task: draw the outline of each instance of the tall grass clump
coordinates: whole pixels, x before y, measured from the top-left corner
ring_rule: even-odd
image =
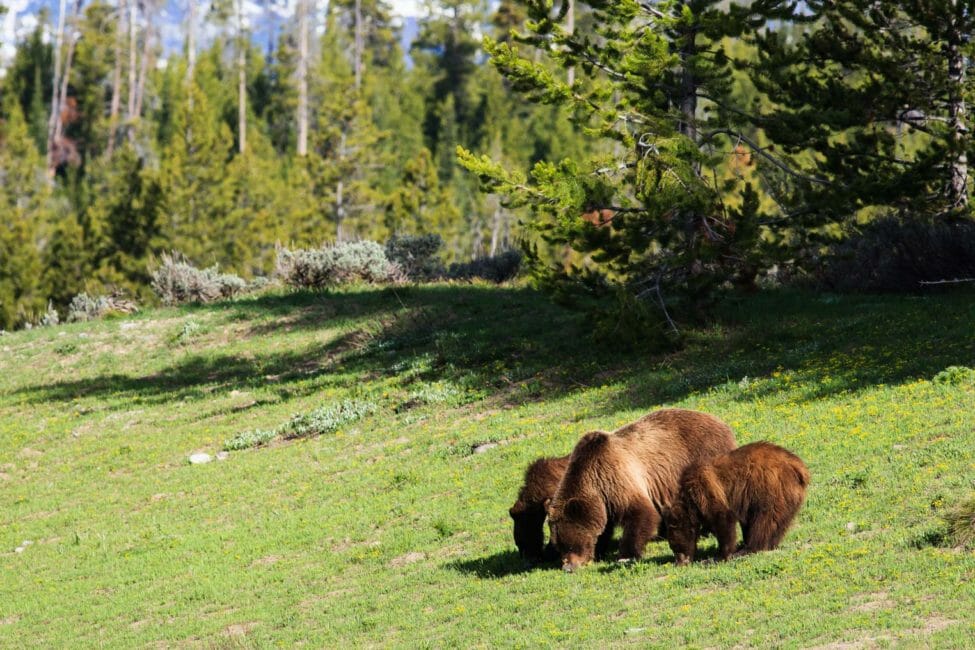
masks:
[[[945,514],[944,517],[948,527],[946,540],[949,546],[958,548],[975,549],[975,493]]]

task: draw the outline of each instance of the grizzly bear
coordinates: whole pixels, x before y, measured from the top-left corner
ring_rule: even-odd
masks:
[[[622,525],[623,531],[620,546],[620,559],[639,559],[647,542],[657,535],[663,513],[677,494],[681,475],[687,466],[728,452],[736,447],[733,431],[727,424],[709,414],[683,409],[662,409],[654,412],[611,433],[596,431],[584,434],[571,453],[566,471],[555,495],[547,507],[551,537],[565,570],[570,572],[594,559],[598,542],[603,545],[615,525]]]
[[[677,498],[665,515],[668,542],[679,566],[693,561],[697,541],[704,529],[710,529],[718,540],[720,560],[726,560],[732,556],[773,549],[778,546],[803,503],[810,476],[807,468],[800,458],[788,450],[767,442],[750,443],[721,456],[695,464],[685,470]],[[742,528],[744,544],[740,552],[735,553],[737,530],[739,522]]]
[[[515,543],[522,558],[529,563],[536,563],[545,559],[554,558],[554,552],[550,547],[546,547],[544,539],[545,504],[554,495],[568,464],[569,457],[540,458],[531,463],[525,472],[524,481],[514,505],[508,510],[513,522],[513,534]]]

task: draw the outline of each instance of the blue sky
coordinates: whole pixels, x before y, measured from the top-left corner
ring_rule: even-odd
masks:
[[[55,19],[58,9],[58,0],[0,0],[0,3],[9,8],[7,14],[0,19],[0,61],[7,61],[13,54],[13,49],[15,41],[36,27],[36,14],[42,6],[48,6]],[[267,40],[267,34],[268,22],[276,23],[293,14],[294,10],[295,0],[271,0],[271,8],[265,8],[260,2],[253,0],[244,0],[245,12],[256,32],[256,40],[264,44]],[[165,0],[165,5],[162,11],[164,41],[168,48],[178,47],[185,36],[182,20],[186,5],[186,0]],[[405,17],[421,15],[421,0],[388,0],[397,15]],[[326,5],[327,0],[317,0],[320,9]],[[209,2],[198,0],[200,8],[208,6]]]

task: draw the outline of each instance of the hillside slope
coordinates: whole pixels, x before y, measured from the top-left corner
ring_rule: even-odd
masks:
[[[913,299],[772,294],[726,303],[714,325],[691,333],[685,350],[667,355],[604,352],[593,345],[581,320],[526,288],[432,285],[397,289],[355,289],[328,295],[275,293],[209,306],[149,311],[130,318],[23,332],[0,337],[0,647],[291,645],[303,640],[312,647],[373,646],[761,645],[859,647],[901,642],[937,647],[964,647],[975,633],[975,553],[940,546],[940,514],[975,487],[975,386],[964,374],[953,384],[930,381],[947,366],[975,364],[975,304],[970,293]],[[612,428],[666,404],[706,410],[732,423],[741,442],[767,438],[803,456],[814,477],[807,503],[780,550],[722,564],[675,568],[667,544],[652,543],[643,562],[630,566],[601,562],[571,576],[555,570],[524,571],[512,544],[507,513],[527,462],[541,455],[566,453],[583,432]],[[293,416],[351,399],[373,411],[325,435],[231,453],[227,460],[190,466],[191,452],[217,453],[226,440],[247,430],[276,428]]]

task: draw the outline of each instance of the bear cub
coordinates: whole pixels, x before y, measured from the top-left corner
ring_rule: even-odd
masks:
[[[513,533],[515,544],[522,558],[529,564],[535,564],[544,560],[553,561],[558,557],[551,543],[545,546],[544,533],[544,524],[546,517],[545,505],[555,493],[568,465],[569,456],[563,457],[540,458],[531,463],[525,472],[524,481],[514,505],[509,509],[509,514],[513,521]]]
[[[729,557],[777,548],[805,499],[806,489],[810,480],[808,469],[800,458],[788,450],[768,442],[757,442],[746,445],[713,459],[692,465],[683,472],[678,497],[664,516],[667,527],[667,539],[679,566],[693,561],[698,539],[708,529],[716,536],[719,546],[719,558],[726,561]],[[744,545],[736,554],[737,527],[741,523]]]

